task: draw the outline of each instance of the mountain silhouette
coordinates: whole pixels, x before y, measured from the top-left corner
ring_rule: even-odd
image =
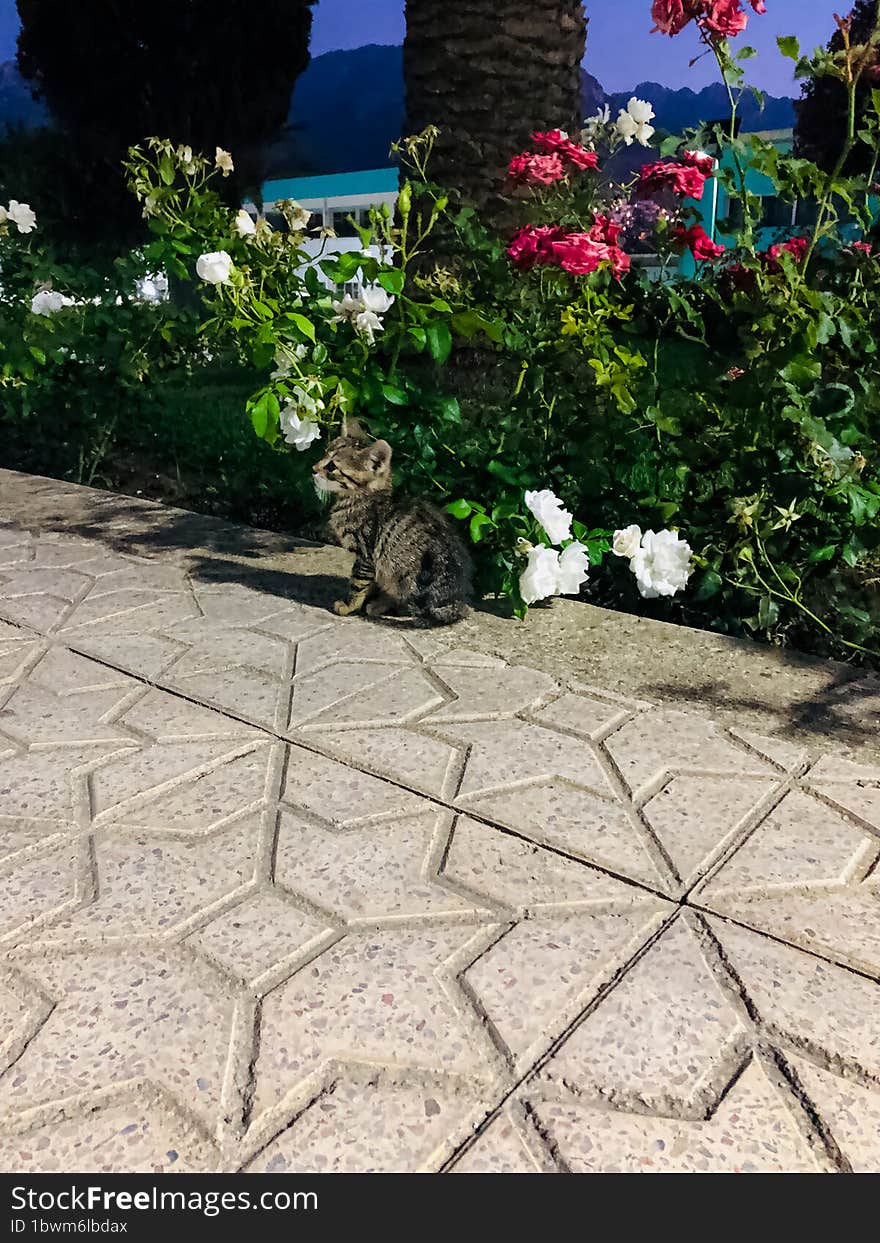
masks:
[[[270,151],[270,176],[291,176],[352,171],[388,165],[390,144],[402,134],[404,110],[402,47],[374,44],[351,50],[328,52],[313,59],[294,89],[285,129]],[[723,119],[729,110],[725,89],[720,83],[696,92],[687,87],[675,89],[651,82],[640,82],[631,91],[607,93],[594,75],[584,68],[582,74],[583,116],[590,116],[607,103],[614,116],[633,94],[654,104],[657,128],[674,134],[703,121]],[[13,60],[0,64],[0,131],[10,124],[33,126],[46,123],[44,106],[34,101]],[[767,96],[762,109],[754,94],[745,92],[741,101],[743,131],[786,128],[794,125],[794,107],[792,99]]]

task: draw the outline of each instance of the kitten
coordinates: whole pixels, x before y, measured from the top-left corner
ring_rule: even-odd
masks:
[[[371,443],[357,425],[349,422],[313,469],[317,490],[333,494],[334,501],[329,527],[336,541],[355,555],[348,599],[335,602],[334,611],[343,617],[365,609],[369,617],[401,613],[422,626],[451,624],[467,616],[472,570],[469,555],[445,516],[425,501],[395,502],[392,491],[391,446],[382,439]]]

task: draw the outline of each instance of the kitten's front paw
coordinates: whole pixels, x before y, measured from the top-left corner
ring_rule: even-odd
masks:
[[[338,600],[333,604],[333,609],[336,614],[344,617],[349,616],[358,611],[359,606],[351,603],[345,600]]]

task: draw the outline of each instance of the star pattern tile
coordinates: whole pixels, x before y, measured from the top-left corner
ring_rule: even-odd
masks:
[[[880,1161],[880,768],[712,723],[702,716],[624,698],[417,633],[346,618],[235,582],[201,582],[170,555],[136,559],[96,540],[33,534],[0,520],[0,1164],[23,1170],[428,1170],[520,1172],[624,1170],[870,1170]]]

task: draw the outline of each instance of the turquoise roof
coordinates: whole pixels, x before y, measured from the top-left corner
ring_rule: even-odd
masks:
[[[337,174],[283,179],[268,181],[262,187],[263,201],[270,202],[285,199],[303,200],[308,199],[343,198],[360,195],[396,193],[399,187],[399,171],[396,167]]]

